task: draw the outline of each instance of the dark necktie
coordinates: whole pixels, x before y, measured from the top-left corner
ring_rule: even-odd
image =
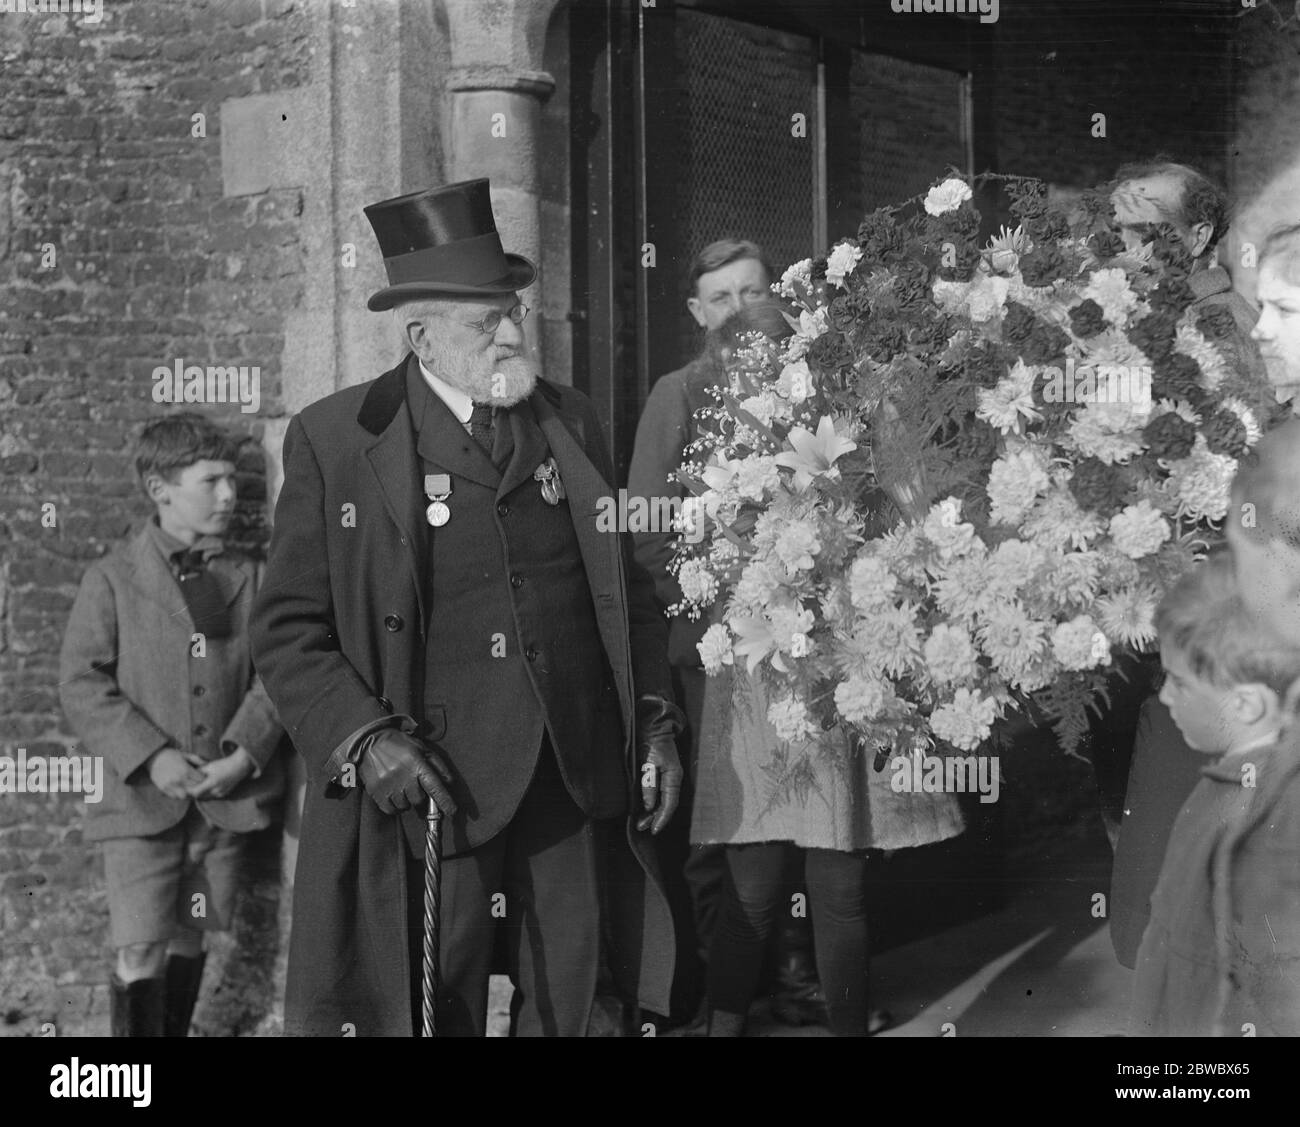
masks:
[[[490,459],[492,455],[494,438],[492,409],[491,405],[475,403],[470,418],[470,433]]]
[[[209,568],[203,550],[193,549],[175,553],[179,569],[178,582],[196,630],[211,638],[222,638],[230,635],[230,622],[220,584]]]

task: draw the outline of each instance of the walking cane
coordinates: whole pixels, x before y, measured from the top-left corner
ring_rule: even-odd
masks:
[[[436,1038],[435,1012],[437,996],[440,985],[439,950],[440,906],[441,828],[442,814],[430,798],[426,822],[425,853],[425,879],[423,905],[424,925],[422,952],[422,1037]]]

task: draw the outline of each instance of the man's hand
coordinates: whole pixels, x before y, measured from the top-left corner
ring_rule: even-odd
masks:
[[[359,772],[366,791],[384,814],[393,814],[420,805],[427,796],[445,817],[455,813],[456,805],[448,789],[453,781],[452,773],[438,747],[393,728],[385,728],[373,735],[359,762]]]
[[[150,779],[158,789],[169,797],[183,799],[190,797],[190,790],[205,781],[202,772],[176,747],[164,747],[152,755],[146,763]]]
[[[224,798],[245,779],[254,773],[256,765],[246,749],[237,746],[233,752],[219,759],[203,763],[200,769],[204,780],[196,787],[190,789],[189,794],[195,798]]]
[[[642,803],[646,813],[636,823],[637,830],[649,829],[652,834],[660,833],[673,816],[679,802],[683,776],[676,745],[676,735],[683,728],[684,718],[676,706],[659,698],[645,697],[638,704],[638,757]]]

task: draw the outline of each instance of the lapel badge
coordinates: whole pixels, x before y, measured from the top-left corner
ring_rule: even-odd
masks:
[[[425,511],[427,523],[435,528],[444,526],[448,523],[451,513],[446,501],[451,492],[451,480],[449,474],[425,474],[424,479],[424,491],[430,502]]]
[[[551,506],[557,506],[560,500],[566,498],[566,493],[554,457],[549,457],[534,471],[533,479],[540,483],[542,499]]]

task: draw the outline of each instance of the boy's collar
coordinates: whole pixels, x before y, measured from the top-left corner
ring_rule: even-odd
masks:
[[[1280,736],[1276,735],[1231,751],[1204,767],[1202,773],[1219,781],[1241,784],[1242,779],[1242,767],[1247,764],[1259,765],[1277,750]]]
[[[225,545],[219,537],[208,535],[198,537],[192,545],[187,545],[161,527],[157,512],[147,521],[147,531],[164,558],[169,561],[179,553],[189,551],[201,551],[205,561],[215,555],[222,554]]]

